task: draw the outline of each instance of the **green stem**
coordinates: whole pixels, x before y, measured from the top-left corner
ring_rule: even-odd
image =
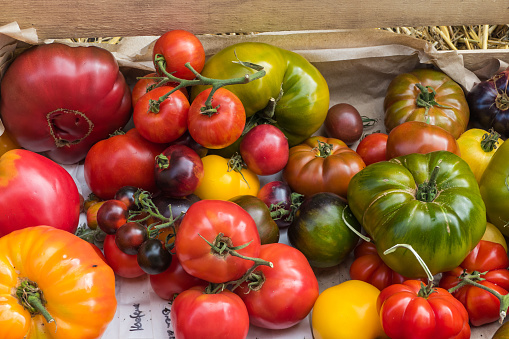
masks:
[[[319,157],[325,158],[331,155],[332,154],[333,146],[332,144],[329,144],[320,140],[317,140],[318,146],[314,148],[319,151],[318,152],[316,156]]]
[[[497,148],[498,140],[500,136],[500,134],[499,134],[491,128],[487,134],[486,132],[483,136],[480,144],[483,151],[488,153],[493,151],[493,150]]]
[[[248,182],[241,171],[244,169],[244,162],[241,156],[237,151],[228,161],[228,167],[227,172],[234,171],[239,173],[244,181],[248,186],[249,189],[250,187]]]
[[[155,164],[157,168],[163,170],[168,168],[169,166],[169,161],[168,157],[163,154],[160,154],[156,156],[155,160]]]
[[[363,124],[364,129],[365,128],[369,127],[374,126],[377,121],[377,119],[373,119],[366,116],[361,116]]]
[[[348,228],[359,237],[363,240],[367,242],[371,242],[371,240],[369,237],[365,236],[354,228],[353,226],[349,224],[344,215],[347,208],[349,209],[349,208],[348,204],[342,211],[342,215],[341,216],[343,221]]]
[[[416,194],[416,199],[420,201],[427,202],[432,202],[436,197],[438,193],[436,181],[439,171],[440,167],[437,165],[433,170],[430,176],[429,180],[424,182],[419,185]]]
[[[42,291],[37,287],[37,284],[29,280],[23,280],[16,290],[16,295],[21,304],[33,315],[40,314],[45,318],[46,322],[50,323],[55,321],[49,313],[44,306],[45,302],[42,295]]]
[[[451,107],[439,104],[435,99],[436,93],[435,89],[430,86],[426,86],[426,87],[419,83],[415,84],[415,85],[420,91],[417,97],[416,102],[417,106],[425,108],[425,113],[424,115],[426,119],[426,123],[430,124],[429,109],[435,106],[443,108],[451,108]]]

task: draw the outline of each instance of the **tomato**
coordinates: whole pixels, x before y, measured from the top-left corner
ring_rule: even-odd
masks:
[[[245,110],[243,104],[235,94],[224,88],[219,88],[213,95],[211,103],[211,108],[204,111],[203,108],[206,107],[206,101],[212,89],[203,90],[193,101],[189,109],[188,122],[188,129],[191,136],[194,140],[203,146],[210,149],[218,149],[226,147],[234,143],[241,135],[245,125]]]
[[[236,196],[249,194],[256,196],[260,187],[260,182],[258,176],[248,169],[244,167],[240,173],[229,167],[229,160],[217,155],[210,154],[202,158],[204,172],[204,176],[201,183],[193,193],[201,199],[213,199],[228,200]]]
[[[467,94],[467,99],[471,112],[471,122],[473,126],[487,130],[492,128],[497,132],[501,134],[503,139],[509,138],[509,131],[507,122],[509,115],[509,69],[496,74],[489,79],[477,83]]]
[[[87,185],[95,195],[105,200],[113,198],[116,192],[121,188],[125,186],[134,186],[153,193],[157,192],[155,181],[154,167],[156,155],[160,154],[168,145],[153,143],[143,138],[135,128],[133,128],[123,134],[119,134],[99,142],[92,147],[86,157],[84,165],[84,174]]]
[[[205,338],[210,339],[245,339],[249,330],[249,316],[245,305],[238,295],[228,290],[223,290],[218,293],[207,293],[204,287],[193,287],[179,294],[173,302],[170,316],[174,329],[176,338],[183,339]]]
[[[17,143],[13,138],[9,132],[4,129],[2,130],[3,126],[0,120],[0,156],[1,156],[8,151],[13,149],[17,149],[21,147],[17,144]]]
[[[308,139],[302,144],[292,147],[290,151],[288,162],[283,171],[283,178],[289,185],[293,191],[308,196],[320,192],[330,192],[335,193],[345,198],[350,180],[355,174],[365,167],[363,160],[356,152],[352,150],[342,141],[337,139],[317,136]]]
[[[480,192],[485,203],[488,221],[495,225],[505,236],[509,236],[509,229],[507,226],[509,219],[509,210],[506,203],[509,198],[509,191],[507,188],[507,179],[509,175],[509,143],[504,142],[497,150],[489,162],[479,183]]]
[[[140,247],[148,238],[148,232],[147,227],[137,222],[127,222],[119,227],[115,234],[115,243],[120,250],[125,253],[131,255],[137,254]]]
[[[262,266],[257,267],[246,281],[233,291],[240,296],[246,305],[248,311],[251,324],[262,328],[275,329],[285,329],[295,325],[305,318],[310,312],[319,294],[319,288],[317,279],[305,256],[295,248],[285,244],[274,243],[261,246],[259,257],[273,263],[274,267]]]
[[[486,230],[481,240],[484,240],[493,242],[498,243],[503,246],[506,252],[508,251],[507,242],[504,236],[500,230],[494,225],[491,223],[487,222]]]
[[[201,74],[207,77],[219,79],[239,78],[257,72],[242,65],[236,61],[250,62],[262,66],[267,74],[261,78],[246,84],[231,85],[224,87],[233,92],[241,101],[245,108],[247,118],[257,114],[255,120],[265,122],[270,121],[287,136],[290,147],[299,144],[310,136],[320,128],[324,121],[329,107],[329,89],[326,81],[317,68],[298,54],[269,44],[254,42],[243,42],[226,47],[208,59]],[[204,86],[194,86],[191,91],[191,98],[195,97],[204,90]]]
[[[276,180],[266,183],[259,191],[257,195],[266,205],[269,208],[272,218],[276,223],[279,228],[287,227],[292,223],[296,211],[302,202],[304,196],[293,192],[287,183],[283,181]]]
[[[204,157],[208,153],[208,149],[204,147],[198,143],[193,139],[189,133],[189,131],[186,131],[182,136],[175,140],[169,143],[168,145],[183,145],[188,147],[194,150],[200,157]]]
[[[147,140],[157,143],[168,143],[177,139],[183,135],[187,129],[187,119],[190,106],[188,100],[183,93],[177,90],[167,97],[165,96],[174,88],[169,86],[162,86],[152,90],[140,98],[134,108],[133,117],[134,124],[139,133]],[[160,98],[164,98],[163,102],[159,102]]]
[[[346,202],[339,196],[333,193],[327,192],[320,192],[305,198],[296,213],[293,221],[288,230],[288,238],[291,244],[302,252],[313,267],[331,267],[340,264],[354,248],[358,241],[358,236],[349,228],[351,227],[360,232],[360,225],[347,207]]]
[[[333,105],[329,109],[324,124],[325,132],[328,137],[338,139],[344,142],[348,145],[352,145],[360,139],[362,135],[364,126],[362,117],[357,109],[353,106],[347,103],[341,103]]]
[[[108,265],[112,268],[116,275],[125,278],[134,278],[139,277],[145,274],[145,273],[140,267],[137,261],[137,255],[129,255],[121,251],[117,246],[115,242],[115,235],[106,235],[104,242],[103,249],[105,258]]]
[[[261,244],[276,243],[279,241],[280,235],[279,227],[271,217],[271,213],[268,208],[262,200],[255,196],[249,195],[240,195],[230,199],[230,200],[238,205],[248,212],[255,222],[260,236]]]
[[[240,146],[240,153],[247,167],[256,174],[262,176],[275,174],[282,170],[288,162],[289,150],[288,142],[285,135],[275,126],[266,124],[254,126],[242,139]]]
[[[176,219],[174,226],[178,227],[183,218],[183,214],[185,214],[191,205],[200,200],[198,196],[191,194],[185,197],[174,197],[162,194],[153,198],[152,200],[155,206],[162,215],[167,218],[171,218]]]
[[[195,286],[200,286],[207,287],[208,282],[188,274],[182,267],[177,256],[173,256],[170,266],[163,272],[158,274],[150,275],[149,280],[152,290],[161,298],[167,300],[172,300],[177,295]]]
[[[214,283],[222,283],[238,279],[253,265],[252,261],[233,255],[230,249],[237,246],[248,245],[235,251],[246,257],[254,258],[258,256],[261,244],[257,228],[253,218],[243,208],[232,202],[220,200],[202,200],[195,203],[189,208],[180,225],[175,242],[176,255],[184,269],[190,274],[201,279]]]
[[[129,215],[129,211],[127,205],[123,202],[119,200],[111,199],[104,202],[99,208],[96,215],[98,227],[107,234],[115,234],[118,229],[127,222]]]
[[[62,166],[39,154],[23,149],[13,149],[3,154],[0,158],[0,204],[1,208],[0,219],[0,237],[18,229],[45,224],[73,233],[76,231],[79,222],[80,208],[80,195],[75,182],[71,176]]]
[[[371,242],[362,241],[354,250],[354,255],[355,259],[351,265],[349,271],[351,279],[364,281],[371,284],[380,290],[382,290],[386,287],[393,284],[400,284],[408,279],[388,267],[379,256],[375,245]],[[422,278],[423,283],[427,281]]]
[[[155,87],[159,83],[158,79],[154,79],[159,76],[154,72],[152,72],[138,79],[138,80],[133,87],[131,94],[133,108],[140,98]],[[179,89],[186,97],[188,100],[189,95],[185,87]],[[168,83],[167,85],[171,86],[176,87],[176,83]]]
[[[460,266],[451,271],[445,272],[442,275],[439,286],[448,290],[456,286],[460,283],[460,277],[464,271],[469,274],[475,271],[480,272],[478,278],[472,277],[472,280],[497,292],[503,295],[508,294],[509,288],[509,259],[505,250],[501,244],[481,240],[477,246],[470,252]],[[465,285],[451,293],[464,305],[468,313],[470,322],[474,326],[479,326],[497,321],[500,317],[500,300],[491,293],[478,287],[471,285]]]
[[[30,339],[41,338],[100,338],[115,315],[117,303],[115,295],[115,277],[112,271],[88,243],[70,233],[48,226],[36,226],[13,232],[0,239],[0,313],[0,337],[7,339],[26,338]],[[26,305],[27,298],[39,300],[52,319],[45,319],[40,309]]]
[[[171,265],[172,257],[173,257],[167,249],[164,242],[156,238],[149,238],[141,244],[138,249],[137,256],[137,260],[140,267],[143,271],[150,275],[163,273]]]
[[[449,132],[440,127],[426,123],[417,121],[408,121],[397,126],[390,132],[387,139],[386,152],[387,159],[391,159],[400,156],[407,155],[413,153],[419,153],[424,154],[435,151],[444,150],[460,155],[460,149],[456,140]]]
[[[418,252],[433,274],[450,270],[458,266],[465,257],[477,244],[484,234],[486,226],[486,210],[475,178],[467,163],[455,154],[445,151],[438,151],[425,154],[416,153],[377,163],[368,166],[353,177],[349,186],[347,198],[351,210],[366,232],[373,240],[381,257],[390,268],[408,278],[426,277],[412,253],[405,249],[398,249],[389,255],[383,255],[384,251],[397,244],[409,244]]]
[[[362,158],[366,166],[376,162],[388,160],[386,156],[386,152],[388,135],[384,133],[373,133],[367,135],[362,139],[357,146],[356,151]]]
[[[500,326],[494,334],[492,338],[493,339],[508,339],[509,337],[509,329],[508,331],[509,326],[509,322],[506,322]]]
[[[365,282],[357,280],[349,280],[326,289],[320,294],[315,303],[312,313],[311,323],[313,335],[315,339],[349,339],[353,338],[362,339],[368,339],[387,338],[385,335],[377,313],[376,304],[377,298],[380,292],[377,288]]]
[[[464,306],[446,290],[435,286],[430,292],[420,280],[408,280],[400,284],[394,284],[382,290],[377,299],[377,307],[384,331],[391,339],[440,339],[445,338],[466,339],[470,338],[471,331],[468,322],[468,314]]]
[[[87,226],[91,229],[97,229],[98,225],[97,220],[97,213],[101,205],[105,203],[105,201],[99,201],[88,208],[86,212]]]
[[[417,69],[412,72],[401,74],[392,80],[388,88],[384,102],[385,118],[385,125],[388,132],[397,126],[408,121],[416,121],[425,122],[442,128],[448,132],[456,139],[466,130],[470,114],[468,104],[461,86],[443,72],[431,69]]]
[[[90,147],[127,123],[131,114],[131,93],[115,59],[109,51],[98,47],[72,47],[57,43],[38,45],[28,49],[18,56],[7,70],[1,84],[1,93],[0,108],[4,125],[21,147],[36,152],[43,152],[54,161],[64,164],[72,164],[84,159]]]
[[[499,136],[499,134],[493,131],[487,132],[484,130],[474,128],[466,131],[457,139],[458,145],[462,159],[468,163],[474,174],[478,183],[480,182],[483,173],[496,150],[504,142]]]
[[[155,60],[157,55],[162,55],[165,60],[165,70],[177,78],[186,79],[195,79],[195,74],[184,65],[189,62],[191,67],[198,73],[202,71],[205,61],[205,52],[203,46],[198,38],[190,32],[183,30],[171,30],[160,36],[156,41],[153,48],[153,59]],[[154,61],[155,69],[160,72],[157,62]]]

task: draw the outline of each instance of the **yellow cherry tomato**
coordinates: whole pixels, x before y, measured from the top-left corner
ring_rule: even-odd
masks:
[[[380,292],[377,288],[370,284],[359,280],[350,280],[327,289],[320,294],[314,305],[312,313],[312,330],[315,339],[365,339],[388,338],[385,334],[382,327],[376,307],[377,298]]]
[[[505,238],[502,233],[496,226],[491,223],[488,222],[487,225],[486,230],[481,240],[489,241],[501,244],[504,248],[507,253],[508,250],[507,243]]]
[[[473,128],[475,129],[470,129],[464,132],[457,140],[461,155],[461,158],[467,162],[475,176],[478,184],[487,166],[496,150],[504,141],[494,132],[488,132],[484,130]]]
[[[253,172],[246,168],[244,168],[239,172],[231,168],[228,163],[229,159],[216,155],[206,155],[202,160],[204,172],[204,176],[201,183],[194,193],[201,199],[227,200],[240,195],[251,195],[256,196],[260,188],[260,184],[258,176]]]

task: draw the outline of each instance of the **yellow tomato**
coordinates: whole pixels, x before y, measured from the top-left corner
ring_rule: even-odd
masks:
[[[314,339],[366,339],[387,338],[383,330],[376,307],[376,302],[380,292],[377,288],[370,284],[359,280],[350,280],[329,288],[320,294],[314,305],[312,313],[312,327]]]
[[[504,248],[507,253],[508,248],[506,240],[501,231],[494,225],[488,222],[487,225],[486,230],[481,240],[489,241],[501,244]]]
[[[460,149],[461,158],[467,162],[475,176],[478,184],[487,166],[496,150],[503,142],[503,141],[498,134],[491,133],[481,129],[477,129],[473,128],[466,131],[456,140]]]
[[[202,200],[206,199],[227,200],[240,195],[251,195],[256,196],[260,188],[260,184],[258,176],[247,168],[242,169],[240,173],[230,168],[227,159],[218,155],[208,155],[202,158],[204,172],[204,176],[201,183],[195,191],[194,194],[198,196]]]
[[[2,133],[2,126],[0,121],[0,156],[12,149],[17,149],[21,147],[16,143],[16,142],[12,136],[5,130],[4,129]]]

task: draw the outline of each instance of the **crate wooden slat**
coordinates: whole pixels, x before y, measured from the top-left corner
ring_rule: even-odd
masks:
[[[191,1],[121,0],[78,0],[72,1],[50,0],[17,0],[15,1],[3,1],[0,10],[0,26],[15,21],[23,28],[36,27],[40,38],[70,38],[120,36],[160,35],[168,30],[177,28],[186,29],[196,34],[208,33],[281,31],[366,28],[405,26],[505,24],[509,21],[509,3],[505,0],[430,0],[426,1],[408,0],[302,0],[284,1],[262,0],[253,1],[239,0],[195,0]]]

